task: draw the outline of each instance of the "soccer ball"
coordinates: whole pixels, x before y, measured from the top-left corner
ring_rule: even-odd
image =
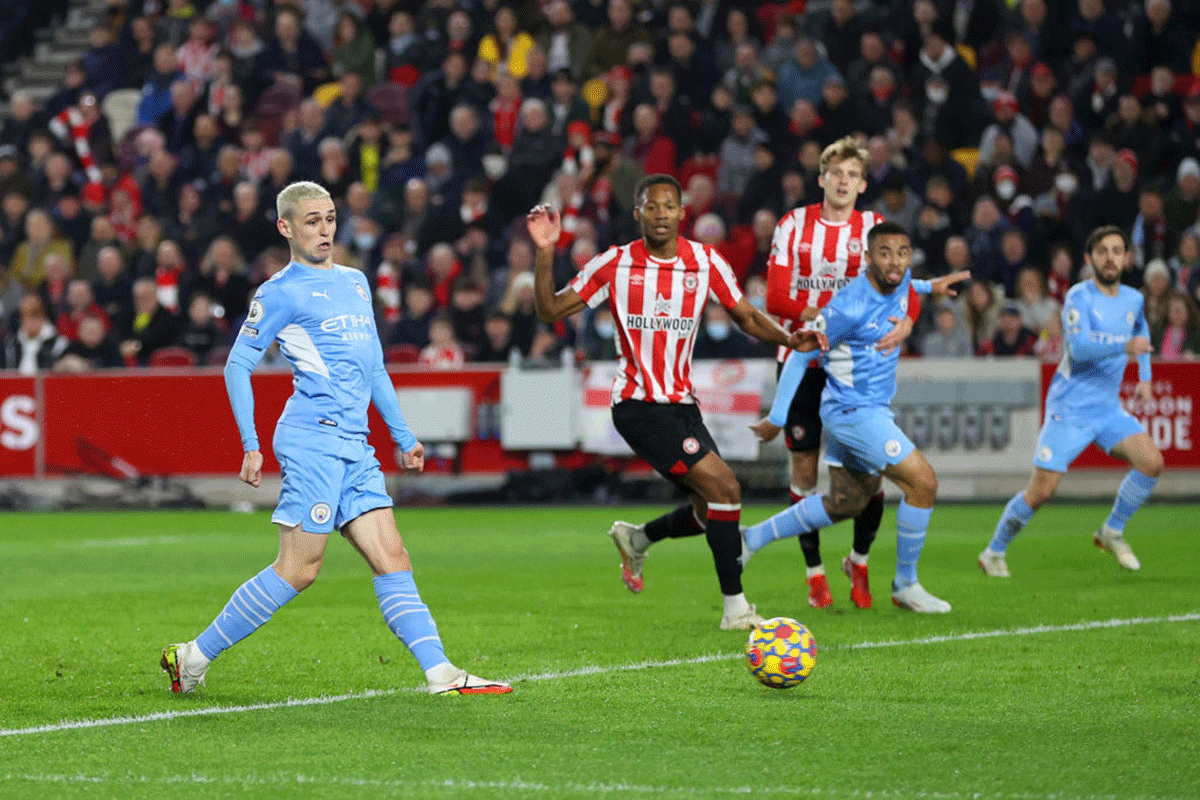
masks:
[[[748,666],[752,675],[763,684],[771,688],[782,689],[791,688],[800,684],[810,675],[815,665],[817,650],[815,639],[809,630],[796,620],[785,617],[775,617],[764,621],[754,628],[750,635],[745,649]]]

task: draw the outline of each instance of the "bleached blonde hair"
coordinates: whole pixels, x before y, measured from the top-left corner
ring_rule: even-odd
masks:
[[[315,199],[332,199],[327,189],[317,183],[309,181],[298,181],[290,184],[280,191],[277,197],[276,204],[278,218],[291,221],[297,206],[301,201]]]
[[[864,173],[869,163],[869,155],[868,150],[860,145],[857,139],[852,136],[847,136],[832,143],[825,148],[820,157],[819,164],[820,174],[824,174],[833,161],[841,161],[849,159],[858,159]]]

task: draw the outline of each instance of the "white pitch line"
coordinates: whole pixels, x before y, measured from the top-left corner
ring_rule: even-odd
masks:
[[[44,784],[193,785],[217,785],[277,787],[312,786],[383,789],[393,790],[442,789],[456,796],[471,790],[517,792],[552,796],[628,794],[667,796],[704,796],[721,795],[777,797],[782,796],[826,798],[910,798],[915,796],[929,800],[1145,800],[1142,795],[1074,795],[1056,791],[1045,794],[990,792],[986,791],[956,792],[922,791],[917,794],[895,789],[860,789],[782,786],[677,787],[603,782],[549,784],[541,781],[503,780],[435,779],[421,781],[350,777],[318,777],[300,774],[271,776],[251,775],[207,775],[199,773],[154,776],[138,775],[116,776],[112,775],[10,774],[0,775],[0,781],[21,781]],[[1153,800],[1173,800],[1156,795]]]
[[[233,706],[221,706],[158,712],[141,715],[67,721],[24,728],[0,729],[0,737],[10,737],[84,729],[129,725],[199,716],[238,713],[295,707],[328,705],[347,701],[389,696],[401,692],[424,692],[423,686],[346,693]],[[1200,621],[1200,611],[1174,615],[1089,621],[1065,624],[969,632],[911,639],[874,641],[827,646],[826,650],[852,650],[937,644],[1001,637],[1014,637],[1048,633],[1071,632],[1152,624]],[[631,664],[606,666],[589,666],[570,670],[523,674],[510,678],[511,682],[534,682],[707,663],[743,657],[741,652],[708,654],[689,658],[662,660],[649,660]]]

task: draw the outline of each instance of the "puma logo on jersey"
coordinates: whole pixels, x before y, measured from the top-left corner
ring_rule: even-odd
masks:
[[[325,291],[313,291],[312,294],[313,297],[322,297],[327,300],[331,299]]]

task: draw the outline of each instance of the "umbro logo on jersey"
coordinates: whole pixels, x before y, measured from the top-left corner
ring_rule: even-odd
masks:
[[[629,281],[631,285],[643,285],[644,281],[644,277],[640,274],[635,274],[630,276]]]
[[[331,299],[325,291],[313,291],[312,294],[313,297],[322,297],[327,300]]]
[[[812,244],[809,242],[800,242],[798,249],[800,253],[810,253],[812,249]]]

